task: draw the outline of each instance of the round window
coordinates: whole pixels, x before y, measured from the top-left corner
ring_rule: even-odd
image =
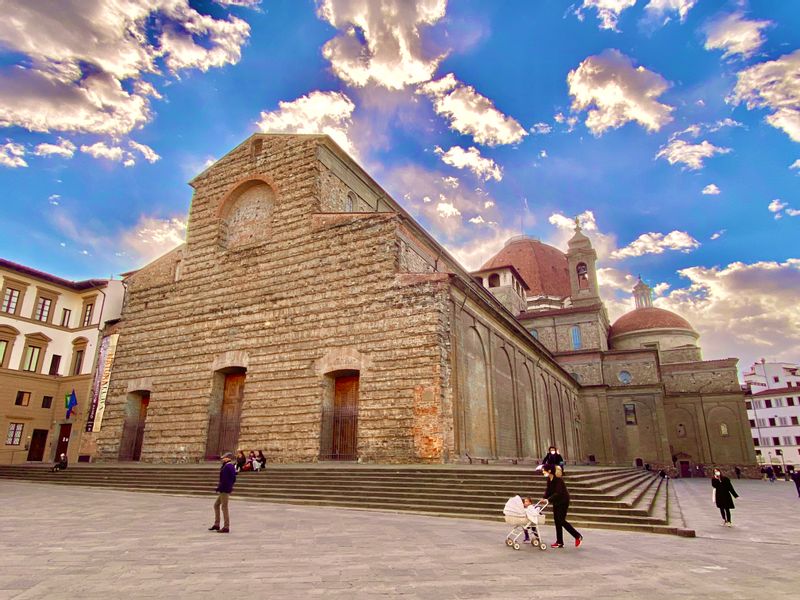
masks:
[[[618,378],[620,382],[626,385],[631,383],[632,379],[632,376],[629,371],[623,370],[618,373]]]

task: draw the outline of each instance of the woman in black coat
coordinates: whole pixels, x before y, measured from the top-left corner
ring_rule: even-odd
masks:
[[[544,474],[547,479],[547,486],[543,497],[547,499],[552,506],[557,539],[551,546],[553,548],[562,548],[564,544],[563,541],[563,533],[562,529],[566,529],[575,539],[575,544],[576,548],[581,545],[583,537],[566,519],[569,506],[570,496],[562,476],[563,474],[560,467],[547,464],[542,469]]]
[[[732,499],[739,497],[732,485],[729,478],[722,475],[720,469],[714,469],[714,475],[711,481],[713,492],[713,498],[716,505],[719,509],[723,520],[722,526],[732,527],[730,510],[736,508]]]
[[[558,451],[557,447],[551,446],[546,454],[542,460],[542,465],[561,466],[563,471],[564,464],[564,460]]]

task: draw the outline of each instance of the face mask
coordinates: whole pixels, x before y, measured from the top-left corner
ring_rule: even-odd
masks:
[[[716,472],[714,473],[715,477],[720,477],[721,473],[720,472]]]
[[[551,454],[555,454],[556,452],[555,450],[551,450],[550,452]]]

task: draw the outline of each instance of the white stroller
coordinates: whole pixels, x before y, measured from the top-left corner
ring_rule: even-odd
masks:
[[[505,522],[514,528],[507,534],[505,542],[507,546],[512,547],[516,550],[520,549],[519,538],[527,532],[530,537],[531,544],[543,551],[547,549],[547,544],[543,542],[538,528],[545,523],[545,517],[542,513],[549,503],[546,499],[542,499],[526,508],[521,497],[517,495],[509,499],[504,508]]]

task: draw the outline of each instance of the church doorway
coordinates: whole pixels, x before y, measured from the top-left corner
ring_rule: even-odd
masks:
[[[138,391],[128,395],[128,399],[125,412],[119,457],[119,461],[140,461],[145,427],[150,398],[150,391]]]
[[[240,429],[240,423],[244,392],[246,373],[244,369],[238,368],[228,372],[216,374],[215,387],[220,388],[215,392],[218,397],[221,391],[221,397],[210,412],[206,452],[206,459],[216,459],[227,452],[236,452]]]
[[[684,478],[692,478],[691,466],[689,461],[685,460],[681,460],[679,464],[680,466],[680,477]]]
[[[332,388],[331,392],[323,403],[320,456],[320,460],[347,461],[353,461],[357,459],[357,431],[359,376],[357,372],[345,372],[332,377],[332,382],[328,382]]]
[[[32,434],[27,461],[32,462],[37,462],[43,460],[47,438],[49,433],[47,429],[34,429]]]

